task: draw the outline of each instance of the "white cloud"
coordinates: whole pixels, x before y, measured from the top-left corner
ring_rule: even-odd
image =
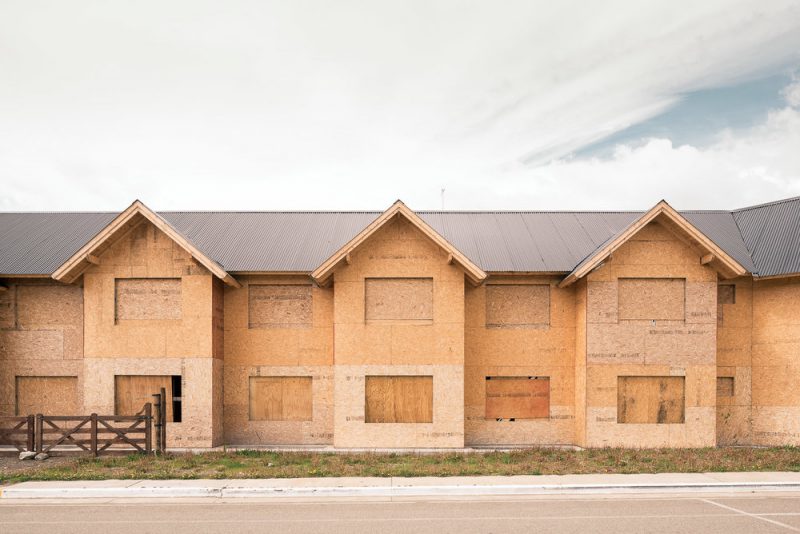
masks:
[[[665,140],[653,140],[641,147],[621,147],[611,161],[550,161],[602,136],[663,112],[683,92],[773,72],[800,61],[800,6],[792,0],[765,3],[752,0],[654,3],[643,10],[640,2],[464,2],[459,1],[347,2],[200,2],[93,2],[80,9],[64,2],[34,3],[6,1],[0,7],[0,209],[120,209],[138,196],[158,209],[301,209],[382,208],[400,196],[416,209],[437,208],[443,184],[449,208],[639,208],[660,197],[692,206],[732,206],[797,190],[798,163],[786,138],[797,141],[796,110],[775,112],[759,130],[730,134],[709,148],[673,147]],[[726,179],[738,185],[727,189],[696,188],[701,177],[721,187]],[[787,101],[794,102],[795,90],[786,90]]]

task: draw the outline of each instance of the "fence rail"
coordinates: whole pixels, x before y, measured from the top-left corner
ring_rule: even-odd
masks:
[[[152,403],[146,403],[140,412],[135,415],[99,415],[95,413],[88,415],[45,415],[41,414],[12,417],[0,416],[0,446],[13,447],[18,451],[32,451],[51,454],[55,452],[84,452],[96,456],[106,453],[117,452],[138,452],[146,454],[164,451],[165,439],[161,439],[164,434],[165,423],[162,418],[165,411],[161,405],[161,398],[157,398],[159,403],[155,407],[155,415]],[[156,447],[153,446],[154,428],[157,432]]]

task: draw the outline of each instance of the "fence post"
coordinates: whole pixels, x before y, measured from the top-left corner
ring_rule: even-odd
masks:
[[[166,435],[167,411],[167,407],[166,403],[167,401],[166,390],[163,386],[160,391],[161,400],[162,404],[161,419],[161,445],[162,449],[161,451],[163,454],[166,450],[167,439]]]
[[[41,414],[36,414],[35,419],[35,425],[36,439],[35,450],[38,454],[38,452],[43,452],[43,421],[42,423],[43,415]]]
[[[150,454],[152,451],[152,407],[151,403],[145,403],[145,444],[146,454]]]
[[[27,417],[27,436],[26,451],[34,451],[35,447],[35,416],[30,413]]]
[[[97,457],[98,453],[98,430],[97,417],[98,417],[96,413],[91,413],[91,431],[90,435],[91,443],[91,450],[94,457]]]
[[[161,448],[161,431],[160,433],[162,407],[160,394],[155,394],[151,395],[155,398],[155,412],[156,410],[154,426],[156,433],[156,453],[160,453],[162,449]]]

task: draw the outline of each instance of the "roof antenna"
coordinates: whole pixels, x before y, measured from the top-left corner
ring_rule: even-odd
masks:
[[[444,211],[445,203],[444,199],[446,190],[443,186],[441,189],[441,207],[442,211]]]

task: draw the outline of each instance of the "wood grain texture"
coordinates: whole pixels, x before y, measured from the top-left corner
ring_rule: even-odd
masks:
[[[548,418],[550,414],[550,382],[548,377],[487,377],[485,381],[486,390],[485,419],[529,419]]]
[[[365,422],[370,423],[433,423],[433,376],[367,376],[365,386]]]
[[[78,392],[77,376],[16,376],[16,415],[42,414],[47,415],[77,415],[81,410]]]
[[[433,278],[366,278],[365,283],[365,318],[369,321],[393,320],[414,321],[433,321]]]
[[[618,282],[618,313],[619,320],[666,320],[681,321],[685,320],[685,278],[620,278]]]
[[[673,424],[685,422],[685,378],[681,376],[618,376],[618,406],[617,423]]]
[[[150,279],[136,278],[115,279],[115,320],[173,320],[180,319],[182,310],[181,295],[181,280],[177,278],[154,278]]]
[[[312,287],[308,285],[271,285],[249,284],[248,289],[248,328],[310,328],[312,324]]]
[[[249,417],[251,421],[311,421],[313,417],[312,376],[273,376],[271,377],[249,377]]]
[[[546,325],[550,323],[550,285],[515,284],[501,285],[486,285],[486,326],[494,328],[521,328]]]
[[[156,402],[152,395],[160,393],[161,388],[166,389],[167,422],[174,422],[173,405],[172,377],[168,375],[115,375],[115,415],[134,415],[141,411],[145,404]]]

